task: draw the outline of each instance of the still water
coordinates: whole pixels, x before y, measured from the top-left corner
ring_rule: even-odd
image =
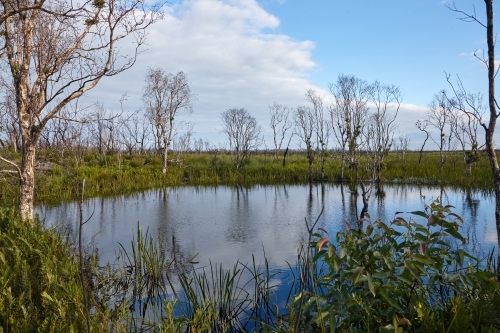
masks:
[[[238,260],[244,263],[250,263],[254,254],[258,264],[266,256],[273,269],[286,269],[296,261],[297,252],[307,235],[306,221],[310,226],[318,219],[317,226],[330,231],[331,235],[345,227],[344,221],[354,224],[363,205],[360,196],[353,195],[349,188],[335,184],[313,185],[289,185],[238,187],[181,187],[149,190],[144,192],[108,198],[93,198],[84,202],[84,219],[91,218],[84,226],[84,241],[98,247],[102,262],[114,262],[121,243],[128,248],[138,226],[143,230],[159,237],[172,257],[186,260],[196,255],[197,266],[202,267],[211,263],[220,263],[229,269]],[[465,222],[460,232],[469,239],[468,249],[478,254],[486,253],[496,245],[496,233],[494,221],[494,200],[490,194],[436,187],[390,186],[384,186],[385,197],[372,194],[369,205],[371,220],[379,219],[390,223],[396,211],[406,211],[423,210],[424,205],[439,197],[443,203],[455,206],[454,212],[461,216]],[[66,203],[56,206],[38,206],[35,212],[49,224],[61,223],[71,230],[78,230],[78,207],[76,203]]]

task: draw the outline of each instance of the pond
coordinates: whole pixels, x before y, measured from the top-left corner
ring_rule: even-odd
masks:
[[[138,227],[159,238],[171,256],[185,261],[197,254],[195,267],[206,267],[212,263],[219,263],[229,270],[235,262],[251,263],[253,254],[257,263],[263,263],[265,257],[269,260],[270,269],[287,271],[297,261],[297,252],[307,237],[306,221],[310,226],[317,220],[317,226],[329,231],[333,237],[337,231],[345,229],[345,221],[354,225],[362,207],[361,197],[353,194],[348,187],[335,184],[314,184],[241,187],[196,187],[190,186],[150,190],[144,192],[108,198],[95,198],[84,201],[84,219],[91,218],[84,226],[84,239],[87,244],[91,242],[100,250],[101,262],[114,262],[121,242],[128,249]],[[393,221],[396,211],[406,211],[423,210],[425,204],[437,198],[441,199],[442,203],[455,206],[454,212],[462,217],[465,222],[460,231],[469,241],[467,248],[482,257],[496,245],[496,230],[494,220],[494,200],[491,194],[471,191],[454,190],[449,188],[396,185],[391,186],[385,185],[383,195],[372,194],[368,210],[372,220]],[[56,206],[38,206],[35,212],[49,224],[62,223],[71,230],[78,230],[78,204],[67,203]],[[278,298],[283,307],[289,286],[283,285],[286,278],[277,278],[276,284],[282,284]]]

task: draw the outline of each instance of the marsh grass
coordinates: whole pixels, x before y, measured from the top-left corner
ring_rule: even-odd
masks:
[[[86,197],[115,195],[168,186],[197,185],[236,185],[308,183],[308,163],[305,155],[298,152],[289,154],[285,168],[281,159],[274,160],[270,153],[255,153],[246,159],[242,169],[236,170],[229,154],[182,154],[182,163],[170,161],[166,175],[161,172],[161,158],[153,154],[136,155],[84,153],[79,162],[75,162],[74,154],[68,151],[63,159],[58,155],[43,150],[38,156],[39,160],[55,163],[51,171],[38,171],[36,180],[35,201],[39,203],[53,204],[71,200],[75,197],[74,180],[86,178]],[[463,157],[461,152],[448,152],[446,161],[443,168],[439,168],[440,159],[438,152],[424,152],[421,162],[418,152],[406,152],[404,161],[398,154],[392,152],[386,157],[383,167],[381,183],[390,184],[438,185],[491,191],[493,184],[491,170],[487,158],[481,153],[478,160],[473,166],[471,175],[467,174]],[[7,206],[15,205],[18,194],[18,179],[12,175],[3,175],[0,179],[0,205]],[[326,181],[333,182],[340,181],[340,158],[335,152],[327,156],[325,173]],[[365,166],[368,157],[362,153],[360,157],[359,178],[364,179],[369,178]],[[318,158],[313,165],[313,181],[320,181],[320,164]],[[358,180],[354,171],[346,168],[344,183]],[[12,158],[16,159],[16,154],[11,152]]]
[[[261,264],[254,260],[248,264],[237,263],[228,270],[215,263],[198,269],[173,270],[175,266],[188,267],[192,259],[183,264],[167,254],[160,240],[139,228],[129,247],[122,246],[116,263],[100,267],[97,252],[86,251],[84,268],[86,288],[90,301],[88,310],[85,304],[76,248],[65,240],[71,237],[53,228],[45,228],[38,220],[26,224],[11,210],[0,209],[0,332],[82,332],[86,330],[86,312],[90,313],[89,324],[92,332],[329,332],[334,328],[341,332],[367,331],[416,332],[500,332],[500,288],[489,271],[495,267],[493,251],[487,257],[485,270],[475,264],[467,266],[462,258],[470,258],[461,249],[448,253],[449,243],[435,241],[435,249],[431,251],[431,240],[424,256],[419,253],[421,236],[410,242],[396,229],[379,221],[356,230],[352,229],[336,235],[337,243],[329,244],[324,231],[308,223],[309,238],[298,256],[297,268],[292,268],[296,278],[286,312],[277,308],[274,289],[280,273],[271,271],[267,259]],[[459,238],[453,223],[428,217],[424,219],[442,225],[443,230]],[[438,297],[429,302],[423,290],[440,294],[440,283],[446,286],[444,304]],[[441,261],[450,269],[433,287],[426,276],[441,274]],[[431,214],[455,216],[444,207],[434,204]],[[443,237],[413,223],[422,236]],[[393,221],[409,228],[403,219]],[[401,302],[412,305],[400,310]],[[388,256],[382,260],[376,252]],[[425,212],[412,212],[421,217]],[[413,322],[409,327],[404,318]],[[405,265],[396,265],[401,260]]]
[[[30,223],[23,222],[14,210],[0,209],[0,331],[5,333],[18,332],[87,332],[87,310],[90,314],[89,325],[92,332],[105,332],[111,327],[117,332],[123,332],[122,324],[127,317],[123,309],[103,307],[96,303],[86,309],[80,277],[80,269],[76,248],[66,241],[66,234],[55,228],[46,228],[40,221],[35,220]],[[86,259],[86,272],[90,271],[89,264],[95,262],[91,256]],[[88,277],[89,286],[88,290],[95,290],[89,283],[98,280]]]

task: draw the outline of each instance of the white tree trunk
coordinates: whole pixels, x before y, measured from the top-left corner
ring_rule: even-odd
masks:
[[[35,169],[34,165],[35,161],[35,144],[29,142],[25,142],[22,152],[22,159],[20,183],[20,187],[19,204],[18,208],[20,213],[23,220],[29,220],[33,219],[34,192],[35,180]]]

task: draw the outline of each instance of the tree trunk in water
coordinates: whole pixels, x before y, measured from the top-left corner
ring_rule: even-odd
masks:
[[[360,181],[360,185],[362,190],[362,195],[363,207],[360,215],[360,219],[363,219],[368,211],[368,207],[369,201],[370,196],[372,187],[366,188],[362,181]]]
[[[29,141],[25,141],[23,146],[22,153],[22,161],[21,168],[20,183],[19,206],[18,205],[19,212],[23,220],[28,220],[33,219],[34,192],[35,180],[35,170],[34,166],[35,158],[35,144]]]

